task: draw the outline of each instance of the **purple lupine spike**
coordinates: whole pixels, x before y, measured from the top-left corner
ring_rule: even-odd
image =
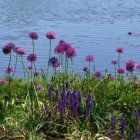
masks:
[[[137,137],[140,138],[140,128],[137,132]]]
[[[140,119],[140,109],[138,109],[137,113],[136,111],[136,116],[139,121]]]
[[[126,120],[124,118],[121,122],[121,126],[120,131],[122,137],[124,137],[124,135],[126,127]]]
[[[49,85],[48,94],[49,95],[49,99],[51,99],[51,95],[53,90],[53,85]]]
[[[59,111],[61,116],[63,116],[63,115],[65,112],[65,108],[62,102],[60,101],[58,101],[58,106],[57,104],[58,111]]]
[[[67,90],[69,87],[69,82],[67,81],[65,85]]]
[[[115,130],[116,124],[116,116],[114,115],[112,115],[111,120],[111,130]]]

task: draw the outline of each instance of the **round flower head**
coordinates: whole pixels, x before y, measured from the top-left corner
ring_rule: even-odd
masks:
[[[14,71],[12,66],[8,66],[6,70],[6,73],[10,74],[11,73]]]
[[[60,44],[56,46],[54,50],[56,53],[60,54],[64,54],[65,51],[64,44]]]
[[[56,68],[60,67],[60,63],[58,62],[56,62],[52,64],[53,69],[54,68]]]
[[[17,54],[22,55],[26,54],[25,50],[21,48],[19,48],[16,50]]]
[[[85,61],[93,62],[95,58],[94,57],[93,55],[87,55],[85,59]]]
[[[50,31],[46,33],[46,37],[49,39],[55,39],[56,37],[56,33],[52,31]]]
[[[125,68],[123,67],[121,67],[116,71],[120,74],[124,74],[125,72]]]
[[[135,70],[135,67],[136,65],[134,60],[128,60],[126,64],[126,70],[131,72]]]
[[[121,53],[123,53],[124,52],[124,48],[122,47],[118,47],[117,49],[116,47],[116,52]]]
[[[3,84],[7,83],[6,82],[6,80],[1,79],[0,81],[0,85]]]
[[[64,46],[65,52],[70,48],[72,47],[70,43],[65,43]]]
[[[44,91],[44,87],[41,85],[36,85],[36,89],[42,91]]]
[[[116,64],[119,62],[115,59],[112,59],[111,63],[115,65]]]
[[[52,57],[51,59],[50,57],[49,63],[52,65],[58,62],[58,59],[56,57]]]
[[[67,57],[72,59],[73,58],[76,56],[76,51],[74,47],[71,47],[67,49],[66,54]]]
[[[2,50],[4,54],[8,54],[12,52],[11,51],[15,48],[15,44],[10,42],[11,43],[6,44],[3,48],[3,50]]]
[[[102,77],[102,73],[100,71],[96,71],[98,72],[95,72],[94,76],[100,78]]]
[[[38,34],[35,32],[30,32],[29,34],[29,38],[31,38],[33,40],[37,40],[38,38]]]
[[[37,56],[34,54],[30,54],[27,58],[27,60],[31,62],[35,62],[37,60]]]
[[[17,53],[17,49],[19,49],[19,47],[15,46],[17,47],[14,47],[13,51],[16,53]]]
[[[61,45],[65,45],[66,42],[64,40],[60,40],[59,43]]]
[[[85,66],[83,69],[83,70],[85,73],[88,72],[88,67]]]

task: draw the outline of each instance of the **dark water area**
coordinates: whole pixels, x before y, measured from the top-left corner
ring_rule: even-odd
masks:
[[[125,47],[124,54],[121,55],[121,64],[123,67],[128,59],[134,59],[138,63],[140,63],[140,56],[139,58],[140,50],[140,0],[0,0],[0,49],[8,42],[14,42],[18,46],[24,48],[27,52],[28,55],[31,52],[32,46],[31,40],[29,39],[28,34],[31,30],[39,33],[39,39],[35,43],[35,52],[38,56],[37,65],[39,71],[42,67],[45,71],[46,69],[48,59],[49,41],[45,36],[46,32],[51,30],[57,32],[57,38],[53,42],[53,47],[58,43],[60,39],[63,39],[75,46],[77,51],[77,56],[74,61],[74,71],[82,73],[82,68],[89,65],[84,60],[86,55],[91,54],[95,56],[95,60],[94,65],[96,66],[96,70],[101,71],[108,69],[108,71],[113,72],[113,65],[111,64],[111,60],[117,57],[117,53],[115,51],[116,47],[121,46]],[[7,65],[9,56],[6,56],[0,51],[0,76],[3,76]],[[21,76],[22,74],[22,67],[20,63],[18,66],[16,75]],[[128,32],[132,32],[132,34],[128,36]],[[26,66],[30,65],[27,61]],[[27,55],[23,58],[26,60]],[[12,60],[13,64],[14,64],[15,60]]]

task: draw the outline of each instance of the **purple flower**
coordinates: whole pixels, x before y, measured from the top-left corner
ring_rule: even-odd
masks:
[[[38,34],[35,32],[31,32],[30,31],[29,36],[32,40],[37,40],[38,38]]]
[[[54,50],[56,53],[60,54],[64,54],[65,52],[64,44],[60,44],[56,46]]]
[[[140,109],[138,109],[137,113],[136,111],[136,116],[138,119],[139,121],[140,119]]]
[[[11,51],[15,48],[15,44],[10,42],[11,43],[6,44],[3,48],[3,50],[2,50],[4,54],[8,54],[12,52]]]
[[[76,51],[74,47],[71,47],[66,50],[66,55],[67,57],[72,59],[73,58],[76,56]]]
[[[121,53],[123,53],[124,52],[124,48],[122,47],[118,47],[117,49],[116,47],[116,52]]]
[[[121,68],[118,68],[117,72],[120,74],[124,74],[125,72],[125,68],[123,67],[119,67]]]
[[[11,73],[14,71],[12,66],[8,66],[6,70],[6,73],[10,74]]]
[[[118,63],[118,60],[114,59],[112,59],[111,63],[115,65],[116,64]]]
[[[54,68],[56,68],[60,67],[60,63],[58,62],[56,62],[52,64],[53,69]]]
[[[30,54],[27,58],[27,60],[31,62],[35,62],[37,60],[37,56],[34,54]]]
[[[102,77],[102,73],[100,71],[96,71],[98,72],[95,72],[94,76],[100,78]]]
[[[85,59],[85,61],[93,62],[95,58],[94,57],[93,55],[87,55]]]
[[[140,64],[136,64],[136,69],[139,70],[140,70]]]
[[[4,84],[8,81],[2,79],[0,81],[0,85]]]
[[[67,80],[65,84],[66,88],[67,90],[69,87],[69,82]]]
[[[72,47],[70,43],[65,43],[64,46],[65,52],[70,48]]]
[[[17,54],[22,55],[26,54],[25,50],[21,48],[17,48],[16,52]]]
[[[56,33],[52,31],[50,31],[46,33],[46,37],[49,39],[55,39],[56,37]]]
[[[126,64],[126,70],[131,72],[135,70],[135,65],[136,65],[134,60],[128,60]]]
[[[63,40],[60,40],[59,43],[61,45],[65,45],[67,43]]]
[[[44,87],[41,85],[36,85],[36,89],[42,91],[44,91]]]
[[[121,121],[121,125],[120,132],[122,137],[124,137],[124,135],[126,127],[126,121],[124,119]]]
[[[88,67],[85,66],[83,69],[83,70],[85,73],[88,72]]]

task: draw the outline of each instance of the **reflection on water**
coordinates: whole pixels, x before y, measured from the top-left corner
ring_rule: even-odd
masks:
[[[0,43],[1,49],[4,44],[10,41],[15,42],[19,46],[24,48],[29,53],[31,49],[31,41],[28,37],[28,33],[31,31],[35,31],[39,33],[39,40],[36,41],[36,53],[38,56],[38,68],[46,68],[48,56],[48,47],[49,43],[44,34],[49,30],[57,31],[57,39],[53,43],[54,46],[60,39],[64,39],[68,42],[72,43],[77,49],[78,55],[75,61],[75,71],[79,71],[82,72],[82,67],[88,64],[83,60],[87,54],[91,54],[95,55],[96,59],[95,64],[98,70],[105,71],[103,70],[107,68],[111,70],[114,68],[110,63],[111,59],[118,56],[115,52],[115,48],[120,45],[125,47],[125,53],[121,56],[122,64],[128,59],[131,58],[135,59],[136,61],[140,63],[138,56],[140,49],[140,33],[139,29],[140,15],[140,5],[139,0],[74,0],[27,0],[0,0]],[[0,51],[0,70],[2,75],[8,62],[6,61],[8,57],[3,55]],[[18,74],[19,76],[21,72],[19,64]],[[126,34],[131,30],[132,35]]]

